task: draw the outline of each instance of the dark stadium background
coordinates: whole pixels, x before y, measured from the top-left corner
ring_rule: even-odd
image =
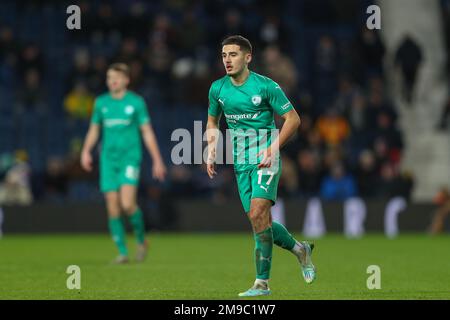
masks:
[[[162,152],[169,169],[167,183],[160,184],[151,180],[151,164],[147,154],[142,168],[140,198],[148,228],[162,230],[245,230],[249,228],[240,207],[231,166],[220,166],[218,179],[210,181],[202,165],[171,165],[170,154],[175,143],[170,140],[172,131],[177,128],[194,129],[193,121],[206,121],[208,90],[211,82],[224,74],[220,57],[220,41],[227,35],[240,34],[249,38],[255,48],[251,69],[272,78],[282,86],[301,116],[302,124],[298,134],[283,150],[283,174],[279,193],[286,203],[288,224],[301,231],[306,201],[317,196],[321,198],[332,230],[342,231],[342,205],[345,200],[356,196],[364,199],[368,205],[368,230],[383,231],[384,205],[395,196],[406,199],[408,216],[400,221],[400,229],[426,231],[437,208],[449,201],[444,189],[450,181],[448,166],[449,139],[448,124],[449,107],[446,60],[448,56],[450,1],[428,1],[424,11],[410,10],[414,15],[401,18],[414,24],[416,17],[440,22],[435,36],[439,37],[441,62],[432,66],[441,73],[428,72],[428,80],[417,80],[445,88],[444,99],[433,101],[418,97],[416,85],[412,96],[403,95],[400,84],[400,66],[410,80],[416,65],[420,68],[428,63],[427,45],[420,36],[405,44],[406,31],[394,41],[386,41],[390,34],[400,34],[391,28],[383,34],[383,28],[400,17],[401,10],[391,11],[387,1],[330,0],[242,1],[119,1],[1,1],[0,6],[0,179],[3,189],[12,188],[3,199],[4,232],[81,231],[106,230],[102,196],[98,189],[98,171],[91,174],[84,173],[79,164],[79,152],[88,126],[94,98],[105,90],[105,70],[110,63],[119,61],[130,64],[132,76],[131,88],[145,97]],[[380,4],[382,9],[382,30],[368,30],[366,8],[372,4]],[[437,145],[442,154],[430,154],[416,149],[405,163],[405,155],[415,146],[417,135],[430,137],[426,145]],[[81,30],[68,30],[66,7],[75,3],[81,7]],[[438,172],[424,171],[424,165],[439,156],[442,164]],[[8,180],[8,172],[14,168],[19,182]],[[417,114],[416,123],[404,120],[405,115]],[[336,186],[337,193],[329,192],[327,187]],[[211,207],[217,216],[211,220]]]

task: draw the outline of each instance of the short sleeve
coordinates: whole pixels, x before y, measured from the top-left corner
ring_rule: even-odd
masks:
[[[267,98],[270,105],[275,111],[278,115],[282,115],[290,110],[294,109],[292,104],[286,96],[284,92],[281,88],[275,81],[269,80],[267,84],[266,93],[267,91]]]
[[[91,118],[91,123],[94,124],[101,124],[102,122],[102,116],[101,107],[99,101],[99,99],[96,99],[94,103],[94,107],[93,112]]]
[[[144,99],[140,98],[137,107],[137,118],[139,126],[152,122],[150,120],[150,115],[149,117],[147,105]]]
[[[214,82],[209,91],[209,93],[208,97],[209,101],[208,114],[215,117],[219,116],[221,114],[222,110],[221,105],[220,107],[219,103],[214,84]]]

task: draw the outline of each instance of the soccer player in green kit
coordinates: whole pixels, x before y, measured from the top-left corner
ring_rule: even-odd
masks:
[[[161,181],[165,179],[166,169],[161,156],[155,134],[151,126],[146,104],[143,98],[127,89],[130,79],[129,67],[122,63],[115,63],[108,68],[106,81],[109,92],[98,96],[95,103],[90,126],[86,136],[81,156],[81,163],[83,168],[88,171],[92,171],[92,159],[91,152],[97,142],[102,128],[102,140],[100,162],[100,187],[105,196],[109,220],[108,223],[110,232],[119,252],[118,256],[113,262],[120,264],[129,262],[128,251],[125,240],[126,234],[121,218],[122,211],[127,215],[132,226],[138,243],[136,259],[139,263],[144,260],[148,249],[142,212],[137,205],[137,190],[139,183],[140,167],[142,156],[140,135],[152,158],[153,164],[152,172],[155,179]]]
[[[212,83],[209,93],[209,102],[207,132],[208,146],[207,173],[211,179],[217,174],[215,170],[216,152],[220,116],[224,113],[233,143],[234,167],[239,193],[243,207],[252,225],[255,242],[255,251],[256,279],[252,287],[238,296],[244,297],[266,295],[270,294],[269,283],[273,244],[290,251],[296,256],[301,266],[303,276],[306,283],[312,283],[316,277],[316,270],[311,259],[313,245],[305,241],[300,242],[293,238],[283,225],[273,221],[270,210],[276,200],[278,183],[281,173],[281,160],[279,156],[279,150],[296,131],[300,123],[300,118],[280,87],[272,80],[249,70],[248,66],[252,58],[252,47],[249,41],[241,36],[231,36],[222,41],[222,59],[227,75]],[[273,139],[264,133],[276,130],[274,120],[274,111],[285,120],[279,135]],[[257,132],[256,136],[248,135],[245,141],[246,130]],[[255,155],[256,161],[252,161],[251,154]],[[254,145],[259,145],[258,150]]]

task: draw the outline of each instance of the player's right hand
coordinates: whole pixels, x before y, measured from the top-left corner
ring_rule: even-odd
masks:
[[[217,172],[215,170],[215,164],[213,163],[208,163],[207,166],[207,170],[208,176],[211,178],[209,179],[213,179],[216,174],[217,176]]]
[[[92,157],[90,153],[88,152],[82,152],[81,157],[81,165],[83,169],[89,172],[92,171]]]
[[[217,176],[217,172],[215,170],[215,161],[216,155],[215,148],[211,148],[208,153],[207,164],[207,172],[210,179],[213,179],[216,174]]]

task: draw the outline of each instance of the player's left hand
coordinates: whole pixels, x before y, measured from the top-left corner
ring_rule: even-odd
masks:
[[[258,168],[267,168],[271,167],[273,159],[273,158],[270,146],[269,148],[265,149],[261,151],[257,154],[257,157],[259,157],[262,155],[263,157],[261,161],[258,165]]]
[[[152,172],[153,176],[153,178],[161,182],[163,182],[165,179],[165,175],[166,177],[167,170],[163,162],[162,161],[158,161],[153,164]]]

